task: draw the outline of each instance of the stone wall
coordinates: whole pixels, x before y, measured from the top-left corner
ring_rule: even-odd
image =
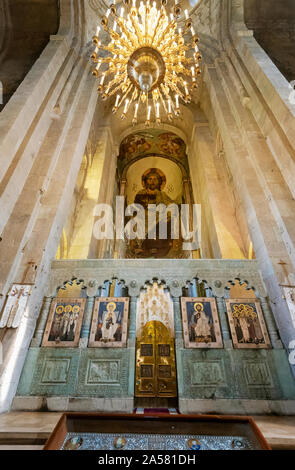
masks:
[[[266,296],[265,290],[256,261],[200,260],[166,260],[160,268],[158,260],[95,260],[73,261],[53,261],[45,300],[22,374],[13,406],[17,410],[27,409],[124,411],[133,412],[135,361],[136,302],[141,289],[154,278],[164,283],[172,295],[174,308],[176,353],[179,405],[182,412],[208,412],[217,411],[221,413],[232,410],[238,413],[264,413],[295,414],[295,387],[286,352],[283,348]],[[104,280],[115,278],[123,280],[131,296],[127,348],[118,349],[106,348],[88,348],[87,345],[95,293]],[[217,350],[210,349],[194,350],[184,348],[180,304],[180,298],[187,281],[196,277],[206,281],[216,299],[221,325],[224,348]],[[226,312],[224,299],[229,280],[233,280],[237,277],[253,287],[260,301],[271,340],[272,349],[246,350],[233,349]],[[58,288],[74,277],[83,281],[88,296],[79,348],[73,349],[50,348],[40,347],[52,296],[56,294]]]
[[[69,214],[76,181],[95,113],[107,135],[104,174],[98,201],[111,203],[113,196],[118,145],[130,131],[130,121],[119,122],[110,117],[110,103],[97,106],[96,84],[90,75],[89,56],[89,41],[97,19],[88,2],[80,0],[61,0],[60,5],[60,27],[58,33],[53,36],[23,81],[0,114],[0,152],[2,159],[0,171],[0,251],[0,309],[4,305],[7,293],[13,283],[31,282],[33,287],[26,312],[19,328],[5,332],[3,340],[4,361],[0,368],[0,411],[8,410],[13,399],[44,296],[54,296],[55,292],[46,293],[52,261],[56,253],[63,228]],[[247,221],[247,232],[252,240],[258,264],[256,272],[261,271],[266,290],[260,296],[269,297],[271,307],[285,347],[295,338],[295,329],[283,295],[282,284],[295,284],[295,222],[294,218],[295,172],[295,108],[290,99],[289,83],[258,43],[245,25],[243,0],[200,0],[192,15],[196,31],[200,34],[200,45],[204,57],[203,76],[204,86],[200,86],[195,103],[183,109],[183,119],[171,124],[163,123],[163,127],[181,136],[188,146],[191,157],[191,170],[197,186],[200,153],[194,151],[194,146],[210,148],[210,165],[217,156],[213,151],[216,138],[223,143],[223,158],[232,176],[235,193],[239,196],[238,206]],[[153,264],[141,271],[146,280],[158,274],[174,289],[172,282],[185,271],[180,265],[170,264],[168,259],[162,269]],[[222,245],[219,231],[213,231],[215,211],[208,208],[207,233],[212,233],[207,256],[220,256]],[[111,278],[116,272],[123,280],[126,276],[126,261],[116,267],[108,260],[91,279]],[[248,248],[241,224],[226,203],[227,215],[235,225],[235,247],[244,253]],[[102,257],[110,248],[105,240],[97,246],[96,240],[91,240],[89,257]],[[80,276],[81,266],[70,265],[71,272],[61,264],[58,270],[61,282],[69,276]],[[214,182],[219,166],[215,164],[207,201],[219,210],[222,204],[214,199]],[[237,265],[229,264],[224,272],[227,279],[242,273],[240,261]],[[200,122],[199,102],[205,113],[205,126],[194,126]],[[211,280],[209,265],[202,275]],[[192,270],[196,276],[201,266]],[[261,278],[252,285],[262,284]],[[87,260],[91,274],[91,260]],[[129,292],[132,298],[132,285]]]
[[[84,49],[84,28],[80,27],[83,17],[83,2],[76,0],[63,0],[60,4],[60,26],[58,34],[51,37],[50,41],[0,115],[0,154],[4,156],[0,174],[1,208],[0,230],[1,234],[1,275],[0,284],[1,298],[0,303],[2,307],[12,282],[29,282],[35,284],[21,328],[7,332],[2,340],[3,345],[4,361],[0,368],[0,411],[7,410],[15,393],[26,354],[33,333],[44,295],[44,289],[52,260],[56,253],[63,226],[66,219],[96,106],[97,95],[94,84],[90,76]]]

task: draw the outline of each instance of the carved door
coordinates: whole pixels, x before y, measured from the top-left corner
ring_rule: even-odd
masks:
[[[177,397],[177,392],[176,370],[175,359],[175,347],[174,338],[171,338],[167,329],[164,324],[159,321],[150,321],[145,326],[141,337],[137,339],[136,348],[136,374],[135,397]]]

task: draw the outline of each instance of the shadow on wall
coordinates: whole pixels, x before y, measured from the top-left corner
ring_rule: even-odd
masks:
[[[50,35],[57,33],[59,26],[59,0],[16,0],[13,2],[0,2],[0,80],[3,86],[3,98],[0,102],[0,112],[21,83],[49,41]]]
[[[290,81],[295,79],[295,50],[294,46],[295,40],[295,5],[294,0],[245,0],[245,22],[248,28],[254,30],[254,36],[257,41],[287,80]]]

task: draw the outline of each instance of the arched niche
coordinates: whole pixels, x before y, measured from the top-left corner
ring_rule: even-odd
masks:
[[[121,142],[119,150],[118,163],[118,174],[120,179],[126,179],[127,175],[131,166],[135,163],[143,159],[150,158],[159,158],[168,160],[178,166],[182,176],[185,179],[189,177],[189,170],[186,151],[186,143],[182,137],[169,129],[157,128],[153,129],[140,129],[125,136]]]
[[[174,162],[164,157],[153,155],[137,160],[129,166],[126,175],[126,204],[132,204],[135,200],[136,194],[144,188],[144,175],[153,168],[161,174],[164,181],[162,187],[162,189],[173,201],[182,202],[183,194],[183,183],[182,185],[183,175],[179,166]]]
[[[186,152],[186,145],[183,139],[173,132],[157,128],[152,129],[148,128],[128,135],[123,140],[120,146],[117,169],[120,188],[120,195],[125,197],[126,205],[134,204],[140,204],[144,207],[147,214],[149,204],[163,204],[167,207],[174,203],[180,210],[180,204],[187,203],[190,207],[193,203],[189,177],[189,170]],[[146,241],[126,252],[123,256],[130,257],[138,257],[141,251],[144,258],[152,255],[156,257],[187,257],[189,253],[182,253],[182,244],[179,228],[179,237],[173,241],[169,234],[165,243],[160,241]],[[157,188],[150,187],[148,181],[152,173],[157,181]]]

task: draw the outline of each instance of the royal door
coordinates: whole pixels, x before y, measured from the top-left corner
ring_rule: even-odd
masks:
[[[175,356],[175,347],[174,338],[170,337],[169,331],[163,323],[159,321],[148,321],[142,331],[142,335],[137,339],[136,346],[136,370],[135,393],[135,397],[177,397],[177,386]]]

